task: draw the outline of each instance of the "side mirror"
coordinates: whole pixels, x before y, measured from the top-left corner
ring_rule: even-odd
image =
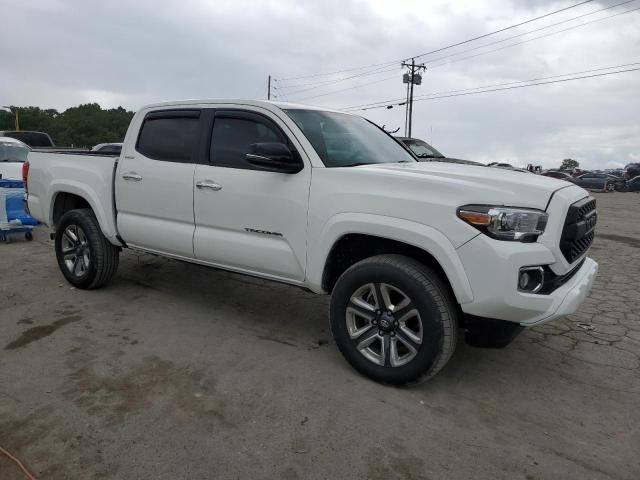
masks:
[[[292,152],[287,145],[280,143],[257,143],[249,145],[249,152],[245,156],[248,162],[262,170],[275,172],[292,174],[297,173],[303,169],[303,164],[299,157]]]

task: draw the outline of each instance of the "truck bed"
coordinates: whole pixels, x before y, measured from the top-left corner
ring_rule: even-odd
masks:
[[[60,199],[76,195],[86,200],[93,210],[106,237],[115,242],[116,234],[114,196],[114,176],[119,157],[110,155],[83,152],[65,151],[61,152],[41,151],[29,152],[28,159],[30,165],[27,196],[30,213],[38,220],[48,226],[53,226],[57,198],[64,193]]]
[[[70,148],[56,147],[41,147],[32,149],[33,152],[44,153],[53,153],[74,155],[99,156],[107,157],[111,158],[115,158],[119,157],[119,153],[108,153],[92,151],[87,149],[81,148],[83,149],[68,147]]]

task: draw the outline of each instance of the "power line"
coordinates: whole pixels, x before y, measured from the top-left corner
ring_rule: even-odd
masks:
[[[633,62],[635,63],[624,64],[610,67],[606,67],[575,72],[568,74],[562,74],[544,77],[540,77],[527,80],[516,81],[470,88],[464,89],[446,91],[420,95],[417,98],[431,97],[437,95],[464,92],[489,88],[498,87],[516,84],[534,82],[538,81],[564,77],[574,75],[578,75],[606,70],[610,70],[614,68],[620,68],[640,65],[640,62]]]
[[[584,4],[589,3],[594,0],[586,0],[579,3],[542,15],[516,24],[485,34],[454,44],[443,47],[421,54],[414,56],[417,58],[435,53],[458,46],[466,44],[479,39],[483,38],[515,28],[538,20],[544,18],[575,8]]]
[[[305,83],[301,84],[287,85],[279,85],[278,88],[281,89],[287,89],[310,86],[327,84],[347,80],[361,76],[365,76],[377,72],[384,71],[391,65],[386,65],[383,67],[379,67],[360,73],[346,77],[343,77],[335,79],[325,80]],[[394,69],[396,65],[394,62]],[[637,0],[630,0],[635,1]]]
[[[622,2],[558,22],[503,39],[459,52],[426,61],[427,64],[453,57],[500,43],[563,24],[623,5],[635,2],[636,0],[627,0]],[[539,39],[558,34],[575,28],[579,28],[584,26],[620,15],[632,12],[640,9],[640,8],[619,13],[570,27],[554,32],[511,44],[495,49],[464,57],[432,66],[431,68],[435,68],[491,53]],[[287,96],[314,90],[323,86],[361,77],[375,75],[395,70],[396,66],[391,68],[377,69],[344,78],[323,81],[297,85],[272,87],[275,91],[290,88],[295,88],[301,86],[318,85],[310,88],[305,88],[287,92],[282,92],[282,94]],[[359,86],[354,86],[318,95],[296,99],[294,101],[306,100],[326,96],[331,94],[353,89]],[[382,80],[366,83],[361,86],[380,83],[388,78]]]
[[[476,54],[463,57],[431,66],[430,69],[441,67],[446,65],[492,53],[540,39],[559,34],[576,28],[580,28],[591,24],[640,10],[640,7],[628,10],[597,19],[589,21],[535,37]],[[597,13],[619,6],[637,1],[638,0],[628,0],[623,2],[560,22],[501,40],[470,49],[450,55],[427,61],[426,63],[434,62],[483,48],[526,35],[564,23]],[[297,100],[305,100],[340,92],[346,90],[358,87],[350,87],[350,88],[338,90],[325,94],[303,98]],[[371,82],[363,85],[366,85],[380,82]],[[386,102],[377,102],[380,103],[388,103]],[[394,69],[384,71],[391,71]]]
[[[626,1],[619,3],[568,19],[538,28],[502,39],[458,52],[428,60],[424,63],[428,64],[460,55],[504,42],[563,24],[617,7],[637,1],[638,0],[626,0]],[[577,28],[592,23],[610,18],[637,10],[638,9],[633,9],[627,11],[598,19],[571,27],[569,28]],[[528,40],[529,41],[544,37],[541,36]],[[560,33],[567,30],[562,30],[551,34]],[[490,53],[498,50],[494,50],[484,53]],[[468,59],[473,57],[464,57]],[[518,43],[513,45],[518,45]]]
[[[519,23],[466,40],[439,48],[435,50],[417,55],[415,57],[421,57],[435,53],[458,46],[499,33],[554,15],[594,1],[595,0],[586,0],[572,5]],[[294,77],[280,78],[279,81],[293,80],[333,75],[376,67],[389,66],[406,60],[413,57],[406,57],[399,60],[388,62],[373,64],[330,72],[305,75]]]
[[[640,65],[640,62],[631,63],[576,72],[545,77],[541,77],[525,80],[481,86],[472,88],[439,92],[419,96],[413,101],[420,101],[483,93],[527,87],[531,86],[565,82],[574,80],[604,76],[613,74],[630,72],[640,70],[640,67],[603,73],[588,75],[581,75],[581,74],[631,66],[636,65]],[[361,111],[379,108],[386,108],[404,105],[404,102],[398,103],[390,103],[405,99],[396,99],[387,101],[342,108],[341,110],[348,111]],[[579,74],[580,76],[566,79],[552,80],[561,77],[574,76]],[[525,85],[514,85],[514,84],[528,83]]]
[[[640,9],[640,7],[586,22],[553,32],[510,44],[497,48],[434,65],[430,68],[432,69],[499,51],[533,41],[562,33],[576,28],[580,28],[591,24],[636,11]],[[431,63],[463,54],[520,37],[582,18],[613,8],[635,2],[636,0],[628,0],[613,5],[536,29],[483,45],[445,56],[429,60],[425,63]],[[386,77],[383,79],[379,80],[311,96],[299,98],[293,101],[307,100],[327,96],[332,94],[354,89],[363,86],[380,83],[393,77]],[[323,86],[345,80],[384,73],[395,70],[396,66],[392,68],[379,69],[340,79],[320,82]],[[293,95],[321,88],[321,85],[314,87],[301,89],[296,91],[283,93],[285,95]],[[279,86],[273,88],[279,91]]]
[[[366,69],[376,67],[380,67],[392,65],[399,62],[395,60],[388,62],[374,64],[364,65],[363,66],[329,72],[313,74],[306,75],[295,77],[280,78],[279,81],[285,81],[302,79],[309,78],[313,78],[317,77],[334,75],[342,73],[346,73]]]
[[[561,33],[576,28],[582,27],[590,24],[633,12],[640,10],[640,7],[638,7],[601,18],[582,23],[582,24],[573,26],[553,32],[510,44],[498,48],[472,55],[467,56],[447,62],[444,62],[440,64],[433,65],[430,69],[436,68],[483,55],[506,49],[515,46],[530,42],[531,41]],[[395,100],[385,100],[387,101],[374,102],[370,105],[382,104],[386,104],[391,101],[397,101]],[[622,2],[626,4],[631,2]],[[630,0],[632,2],[638,0]],[[366,104],[363,106],[367,106],[370,104]],[[619,6],[619,4],[613,6]]]
[[[553,32],[552,32],[535,37],[510,44],[494,49],[463,57],[431,66],[431,69],[440,67],[451,64],[492,53],[540,39],[559,34],[567,31],[586,26],[590,24],[610,19],[622,15],[634,12],[640,10],[640,7],[628,10],[601,18],[588,21],[581,24],[572,26]]]
[[[482,93],[487,93],[505,90],[509,90],[547,84],[560,83],[582,79],[592,78],[627,72],[640,71],[640,67],[636,68],[597,74],[588,75],[564,79],[541,82],[533,83],[525,85],[522,85],[485,90],[476,92],[461,93],[427,98],[422,98],[414,101],[434,100],[437,99],[477,94]]]
[[[374,81],[360,84],[353,86],[316,95],[293,99],[290,101],[300,102],[298,101],[308,100],[321,97],[330,95],[341,92],[363,87],[366,86],[379,83],[393,79],[397,79],[399,78],[397,74],[392,75],[394,76],[387,77]]]
[[[398,70],[399,66],[396,65],[390,68],[368,72],[361,74],[339,79],[335,80],[327,81],[323,82],[317,86],[305,88],[297,90],[287,92],[283,92],[283,94],[288,95],[294,95],[319,88],[326,85],[340,82],[357,78],[361,78],[367,76],[376,75],[389,72],[394,70]],[[277,90],[281,91],[284,87],[273,87]]]

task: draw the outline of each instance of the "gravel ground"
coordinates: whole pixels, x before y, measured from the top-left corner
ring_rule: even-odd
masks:
[[[60,275],[46,230],[38,230],[32,243],[17,239],[0,248],[0,446],[16,454],[40,479],[346,479],[640,479],[640,319],[637,308],[640,297],[640,194],[597,194],[600,214],[598,236],[591,253],[601,267],[594,291],[576,315],[527,331],[505,350],[476,349],[461,343],[448,366],[429,383],[412,389],[381,386],[357,375],[342,359],[329,334],[327,314],[328,300],[298,289],[146,255],[124,253],[116,282],[106,289],[85,292],[71,288]],[[23,478],[6,458],[0,455],[0,480]]]

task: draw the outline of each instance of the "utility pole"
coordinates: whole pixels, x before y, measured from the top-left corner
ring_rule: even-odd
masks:
[[[270,100],[271,96],[271,75],[269,75],[268,78],[268,90],[267,99]]]
[[[405,106],[405,120],[404,137],[409,137],[407,127],[408,129],[408,115],[409,111],[408,104],[409,106],[410,87],[410,83],[408,80],[409,76],[410,75],[406,74],[402,77],[404,82],[404,77],[407,77],[407,82],[406,80],[407,88]]]
[[[421,85],[422,81],[422,76],[419,72],[422,70],[426,70],[426,66],[423,64],[415,65],[415,58],[411,58],[411,63],[402,62],[401,66],[409,68],[409,72],[403,75],[403,83],[407,83],[407,101],[406,108],[405,131],[405,136],[411,137],[412,131],[413,95],[414,85]]]

